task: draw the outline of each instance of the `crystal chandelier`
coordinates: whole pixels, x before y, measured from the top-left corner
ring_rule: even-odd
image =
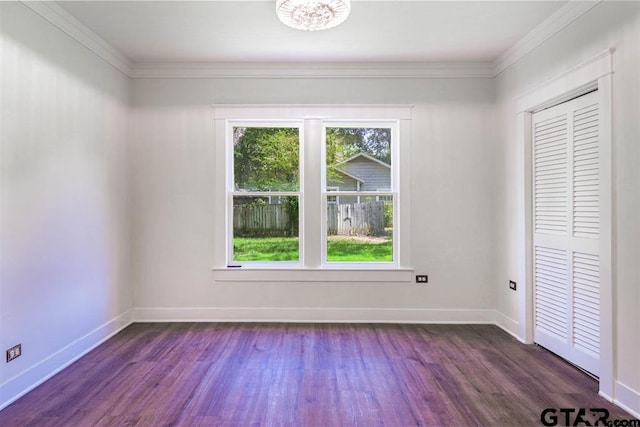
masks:
[[[277,0],[276,7],[276,13],[280,20],[285,24],[296,29],[308,31],[317,31],[332,28],[345,21],[349,14],[350,10],[350,0]]]

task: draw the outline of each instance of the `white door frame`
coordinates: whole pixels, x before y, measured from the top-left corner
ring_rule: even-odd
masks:
[[[613,240],[612,225],[613,188],[612,183],[612,113],[613,48],[604,52],[524,94],[517,98],[517,117],[518,183],[517,187],[518,211],[517,231],[518,249],[518,282],[525,284],[518,296],[518,336],[527,343],[532,343],[534,332],[533,264],[532,171],[532,133],[531,125],[533,112],[561,103],[596,89],[598,90],[601,125],[600,179],[601,188],[600,201],[600,286],[600,361],[599,394],[610,401],[614,400],[614,374],[615,370],[614,339],[612,249]]]

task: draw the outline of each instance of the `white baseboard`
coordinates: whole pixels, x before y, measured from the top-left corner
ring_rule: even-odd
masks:
[[[166,307],[162,308],[152,307],[134,308],[133,322],[170,322],[193,321],[224,322],[298,322],[303,323],[314,322],[339,323],[343,322],[362,323],[483,323],[491,324],[495,323],[495,310],[472,309],[468,310],[427,309],[341,308],[269,308],[235,307],[213,308],[202,307],[180,308]]]
[[[495,324],[503,330],[509,334],[522,343],[526,345],[526,341],[518,335],[518,329],[519,323],[515,320],[509,317],[498,311],[495,311]]]
[[[13,378],[0,385],[0,395],[2,399],[0,403],[0,410],[49,379],[59,372],[132,323],[132,311],[129,310],[74,341],[55,353],[37,363]]]
[[[620,382],[616,381],[615,386],[615,394],[614,403],[631,414],[634,418],[640,419],[640,392],[631,388]]]

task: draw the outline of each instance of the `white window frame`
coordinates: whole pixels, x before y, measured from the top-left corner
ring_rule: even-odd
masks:
[[[215,144],[212,204],[213,210],[213,232],[211,238],[214,256],[213,263],[213,277],[216,282],[240,281],[247,282],[412,282],[413,270],[411,263],[411,208],[409,200],[411,176],[411,105],[214,105],[214,125],[212,129]],[[355,123],[365,123],[396,122],[402,139],[394,146],[399,149],[396,172],[399,186],[398,191],[404,196],[396,201],[394,216],[394,226],[398,228],[394,240],[394,263],[363,263],[337,266],[335,262],[328,265],[322,264],[322,246],[323,236],[319,225],[325,221],[326,211],[326,196],[323,203],[322,191],[323,163],[321,157],[324,122]],[[229,181],[229,174],[232,168],[233,147],[229,146],[228,129],[229,123],[252,126],[261,121],[266,124],[302,123],[303,139],[301,143],[302,154],[300,161],[302,170],[300,193],[300,236],[302,249],[299,262],[287,265],[275,262],[243,264],[241,268],[231,267],[229,263]]]
[[[375,269],[386,268],[397,268],[399,264],[400,249],[398,244],[399,232],[399,179],[397,163],[399,158],[400,132],[399,120],[369,120],[365,119],[356,121],[350,120],[323,120],[322,125],[322,145],[321,160],[322,174],[321,181],[322,213],[321,230],[322,238],[321,242],[322,268],[371,268]],[[361,197],[375,197],[377,201],[379,196],[391,196],[393,205],[392,261],[368,262],[364,261],[356,262],[328,261],[327,244],[327,222],[328,196],[333,195],[328,193],[337,193],[336,196],[357,197],[357,203],[361,202]],[[390,175],[390,190],[382,192],[374,191],[350,191],[330,191],[326,184],[327,167],[326,162],[326,128],[386,128],[391,130],[390,152],[391,156]]]
[[[226,234],[227,250],[227,266],[231,268],[244,267],[262,267],[295,268],[304,265],[304,246],[302,228],[303,209],[304,167],[304,129],[303,122],[298,120],[228,120],[226,124],[226,138],[227,150],[226,172],[227,194],[226,202],[227,214]],[[233,236],[234,225],[233,220],[233,196],[248,197],[269,197],[269,201],[273,197],[294,196],[298,197],[299,210],[298,225],[299,235],[298,248],[299,252],[298,261],[234,261]],[[239,127],[254,128],[297,128],[299,132],[299,160],[298,191],[238,191],[235,187],[234,166],[234,129]]]

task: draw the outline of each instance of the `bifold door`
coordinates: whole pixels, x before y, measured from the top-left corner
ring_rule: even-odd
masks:
[[[533,250],[535,322],[534,341],[594,375],[599,376],[600,313],[599,206],[600,193],[599,166],[600,159],[599,116],[597,91],[533,114],[532,124],[533,160],[533,191],[534,245]]]

